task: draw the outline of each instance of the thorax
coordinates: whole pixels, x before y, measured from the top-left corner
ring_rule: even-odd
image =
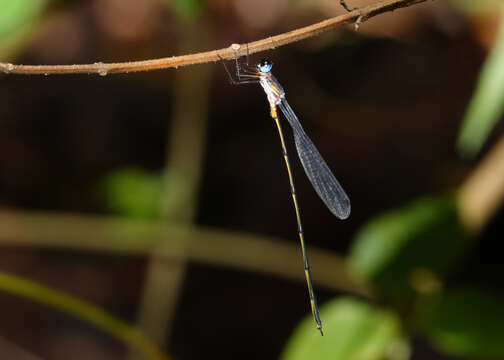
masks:
[[[285,96],[284,90],[274,76],[270,72],[261,74],[260,83],[264,90],[267,96],[269,103],[273,105],[278,105]]]

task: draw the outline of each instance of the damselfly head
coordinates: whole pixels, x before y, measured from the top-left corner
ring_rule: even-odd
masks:
[[[257,64],[257,68],[258,68],[260,72],[265,73],[269,72],[272,69],[273,63],[267,59],[263,59]]]

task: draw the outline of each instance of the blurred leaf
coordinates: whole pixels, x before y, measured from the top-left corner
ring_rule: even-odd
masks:
[[[175,14],[181,20],[189,23],[195,21],[199,16],[205,3],[205,0],[163,0]]]
[[[47,3],[47,0],[0,0],[0,57],[4,61],[21,47],[26,42],[42,12]]]
[[[389,295],[412,295],[411,281],[415,274],[433,274],[442,275],[452,268],[455,262],[466,249],[467,242],[458,219],[455,202],[453,197],[445,198],[423,198],[402,209],[393,211],[377,217],[364,226],[357,235],[351,249],[349,259],[351,267],[358,275],[374,281],[377,285]]]
[[[499,32],[494,46],[483,66],[479,78],[477,86],[464,118],[457,145],[458,151],[467,156],[471,156],[477,153],[486,139],[489,133],[499,119],[503,112],[504,106],[504,21],[501,21]],[[504,17],[504,6],[501,5],[501,17]]]
[[[168,360],[168,357],[151,340],[138,330],[119,319],[99,308],[67,294],[50,288],[29,280],[14,276],[6,273],[0,272],[0,289],[9,293],[27,298],[37,302],[54,308],[62,312],[67,313],[104,331],[138,352],[146,359],[157,360]]]
[[[105,177],[101,183],[101,188],[106,206],[113,211],[121,215],[139,218],[154,218],[160,215],[163,197],[163,178],[159,175],[154,175],[143,170],[134,168],[127,168],[112,172]]]
[[[31,23],[41,12],[46,2],[42,0],[0,0],[0,39],[17,31],[21,28]]]
[[[451,2],[455,7],[464,12],[474,16],[475,15],[492,12],[498,10],[498,8],[501,4],[502,0],[480,0],[476,1],[472,0],[451,0]]]
[[[393,313],[377,309],[361,301],[350,298],[340,298],[325,305],[320,309],[324,328],[324,337],[317,331],[311,315],[303,320],[291,337],[281,357],[282,360],[322,360],[326,359],[337,360],[371,360],[387,358],[392,359],[409,359],[409,346],[402,337],[398,319]]]
[[[439,350],[451,355],[458,356],[485,357],[504,358],[504,299],[497,299],[474,290],[458,290],[448,292],[443,295],[428,299],[420,305],[416,316],[418,324],[425,334]]]

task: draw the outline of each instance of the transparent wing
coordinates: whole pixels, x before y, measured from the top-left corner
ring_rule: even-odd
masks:
[[[312,142],[305,133],[297,117],[286,100],[282,98],[279,107],[293,129],[294,138],[297,151],[301,162],[307,176],[317,193],[332,213],[340,219],[346,219],[350,214],[351,209],[350,200],[341,186]]]

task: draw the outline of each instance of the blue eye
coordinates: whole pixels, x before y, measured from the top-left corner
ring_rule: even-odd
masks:
[[[271,70],[273,65],[270,61],[266,59],[262,59],[257,65],[258,68],[260,72],[266,73],[270,71]]]

